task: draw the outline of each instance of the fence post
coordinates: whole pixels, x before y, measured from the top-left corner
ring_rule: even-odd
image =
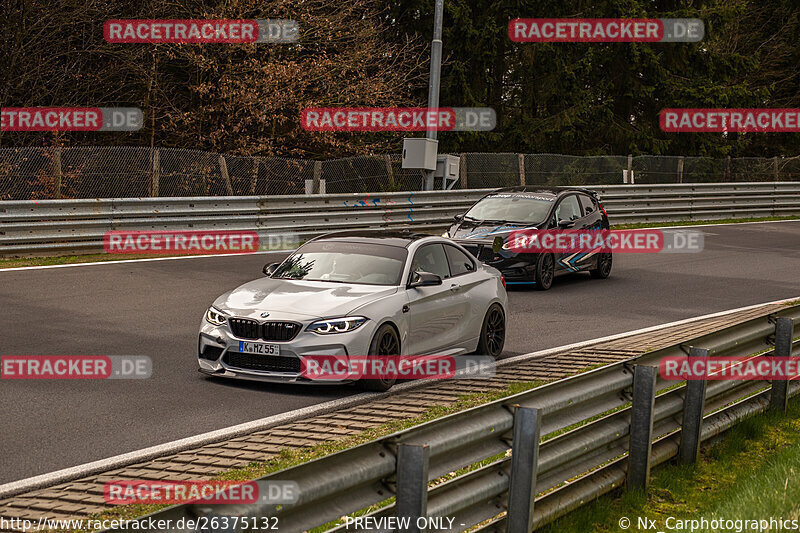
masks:
[[[522,187],[526,185],[525,167],[525,163],[524,154],[518,154],[519,168],[519,183]]]
[[[421,533],[422,529],[417,526],[418,518],[427,516],[427,496],[429,461],[430,448],[426,445],[399,444],[397,460],[397,487],[395,511],[398,518],[409,518],[409,527],[402,530],[411,533]]]
[[[55,147],[53,162],[54,170],[54,187],[55,185],[54,198],[60,200],[61,196],[62,166],[61,165],[61,147]]]
[[[726,168],[725,173],[726,181],[731,181],[731,157],[729,154],[726,158]]]
[[[706,379],[687,380],[684,400],[679,453],[679,462],[683,464],[694,463],[698,457],[701,440],[702,423],[704,408],[706,385]],[[708,356],[708,349],[691,347],[689,358]]]
[[[311,194],[320,194],[320,185],[322,166],[322,161],[314,161],[313,174]]]
[[[460,156],[460,165],[459,163],[460,171],[460,185],[461,189],[468,189],[468,181],[466,161],[466,156],[462,153]]]
[[[684,163],[684,156],[680,156],[677,163],[678,183],[683,183]]]
[[[629,154],[628,157],[627,180],[628,183],[633,184],[634,182],[633,177],[632,166],[632,162],[633,158],[632,154]]]
[[[536,494],[536,481],[539,452],[541,410],[534,408],[515,407],[514,418],[511,467],[508,498],[507,533],[528,533],[532,530],[534,514],[534,501]]]
[[[794,321],[789,318],[778,318],[776,323],[775,332],[775,344],[773,354],[774,357],[791,357]],[[772,410],[786,411],[788,406],[788,380],[772,380],[769,408]]]
[[[251,180],[250,191],[250,195],[254,195],[256,190],[258,177],[259,167],[259,161],[258,157],[253,157],[253,168]]]
[[[151,182],[151,197],[159,197],[160,164],[160,149],[156,148],[152,151],[152,155]]]
[[[219,157],[219,164],[222,177],[225,185],[226,191],[229,196],[233,196],[233,191],[232,186],[228,172],[225,158],[222,154]]]
[[[394,190],[395,184],[393,169],[391,161],[391,156],[385,153],[384,160],[388,179],[389,185],[389,190]]]
[[[627,482],[627,489],[646,489],[649,481],[652,440],[655,388],[657,373],[657,367],[637,365],[634,371],[632,408],[631,413],[629,455],[628,461]]]
[[[779,179],[779,168],[778,157],[774,155],[773,160],[773,167],[774,181],[778,181]]]

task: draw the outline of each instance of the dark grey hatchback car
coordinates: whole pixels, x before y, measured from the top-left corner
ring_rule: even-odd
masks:
[[[520,230],[545,229],[580,230],[609,230],[608,215],[600,203],[596,192],[584,188],[519,186],[496,190],[480,199],[464,214],[457,215],[454,223],[444,235],[459,243],[483,262],[499,270],[505,278],[507,285],[530,286],[539,290],[548,290],[552,285],[554,277],[561,274],[588,271],[594,278],[607,278],[610,274],[613,260],[611,252],[551,253],[523,253],[512,250],[506,245],[511,235]]]

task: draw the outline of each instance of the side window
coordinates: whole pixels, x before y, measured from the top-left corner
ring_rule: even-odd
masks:
[[[448,245],[444,246],[449,261],[450,269],[452,276],[456,276],[475,271],[476,267],[474,261],[466,254],[454,246]]]
[[[438,275],[443,279],[450,277],[450,271],[447,257],[442,244],[429,244],[423,246],[417,250],[412,263],[411,272],[411,282],[415,281],[415,273],[420,272],[426,272]]]
[[[593,199],[587,195],[581,194],[579,196],[582,207],[585,215],[588,215],[596,211],[596,207],[595,203]]]
[[[580,206],[578,202],[577,196],[573,194],[566,197],[560,202],[556,210],[556,222],[573,221],[582,217]]]

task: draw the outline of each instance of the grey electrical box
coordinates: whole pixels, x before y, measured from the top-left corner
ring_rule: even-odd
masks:
[[[460,159],[458,156],[450,155],[438,155],[436,167],[434,174],[435,177],[442,177],[450,180],[459,179]]]
[[[402,164],[402,168],[429,170],[436,170],[437,166],[438,141],[434,139],[422,138],[405,138],[403,143]]]

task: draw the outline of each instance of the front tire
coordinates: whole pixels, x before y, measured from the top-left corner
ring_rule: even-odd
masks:
[[[371,342],[368,355],[372,357],[395,356],[400,354],[400,344],[398,335],[395,329],[389,324],[383,324],[376,332]],[[389,390],[396,383],[396,377],[387,378],[386,377],[378,379],[365,379],[357,381],[357,386],[365,390],[381,392]]]
[[[504,345],[506,328],[505,327],[505,316],[502,307],[496,303],[490,306],[484,318],[478,344],[477,355],[487,355],[496,359],[502,353]]]
[[[536,264],[535,275],[535,289],[543,291],[549,289],[552,285],[555,273],[555,264],[554,255],[547,253],[540,254]]]
[[[597,279],[603,279],[608,278],[611,272],[613,260],[611,253],[602,253],[598,255],[597,266],[595,269],[590,270],[591,277]]]

